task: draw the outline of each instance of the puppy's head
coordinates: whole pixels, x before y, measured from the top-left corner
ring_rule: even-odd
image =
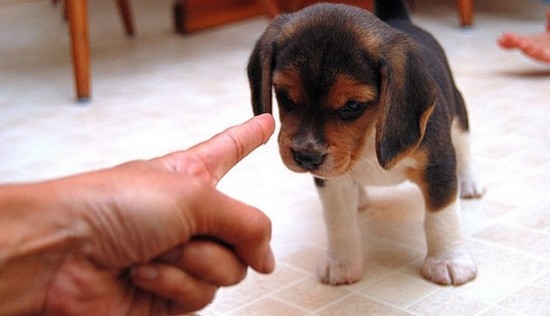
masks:
[[[326,178],[339,176],[351,170],[364,151],[367,138],[371,133],[376,133],[376,155],[381,166],[388,169],[419,145],[424,135],[428,118],[433,110],[435,99],[434,83],[422,62],[416,47],[408,38],[392,29],[367,11],[344,5],[321,4],[312,6],[293,14],[279,16],[268,28],[257,43],[249,60],[248,70],[254,113],[271,112],[272,93],[274,89],[279,106],[281,129],[278,141],[281,155],[286,166],[296,172],[310,172],[319,177]]]

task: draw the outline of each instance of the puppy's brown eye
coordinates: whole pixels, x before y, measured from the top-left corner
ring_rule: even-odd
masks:
[[[283,109],[290,112],[291,111],[295,109],[296,105],[289,96],[287,92],[285,91],[281,91],[276,93],[279,104]]]
[[[342,120],[346,121],[350,121],[354,120],[360,116],[364,111],[368,105],[369,104],[356,101],[348,101],[346,104],[337,110],[338,114],[338,115]]]

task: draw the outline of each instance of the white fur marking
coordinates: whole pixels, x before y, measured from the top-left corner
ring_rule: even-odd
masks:
[[[465,236],[461,225],[459,200],[457,199],[448,206],[438,211],[427,211],[424,224],[428,249],[428,253],[421,271],[423,276],[429,280],[439,284],[450,285],[459,285],[467,282],[475,278],[477,273],[477,267],[467,251],[465,244]]]
[[[357,224],[357,215],[360,199],[359,189],[356,183],[348,175],[325,182],[325,186],[317,188],[322,202],[328,240],[328,249],[327,256],[323,262],[319,265],[317,272],[319,278],[323,283],[327,283],[333,285],[354,283],[362,278],[363,272],[363,264],[360,233]]]
[[[451,132],[452,142],[455,149],[457,161],[457,175],[459,183],[460,196],[463,198],[480,198],[485,193],[485,189],[477,178],[470,150],[470,136],[468,132],[462,131],[458,125],[458,121],[456,118],[453,122]]]
[[[406,179],[406,175],[405,171],[410,168],[416,168],[416,161],[411,158],[405,158],[399,162],[390,170],[386,170],[381,167],[376,156],[375,139],[375,133],[374,128],[368,134],[363,154],[357,161],[351,172],[353,178],[362,185],[387,186],[395,185],[404,182]]]

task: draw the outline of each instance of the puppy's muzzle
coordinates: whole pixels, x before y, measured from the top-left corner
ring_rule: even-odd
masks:
[[[292,150],[293,158],[297,165],[302,168],[309,171],[313,171],[318,169],[322,165],[326,158],[327,154],[311,151],[300,151]]]

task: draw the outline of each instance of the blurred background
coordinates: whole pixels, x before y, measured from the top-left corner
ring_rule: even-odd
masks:
[[[471,116],[473,152],[488,194],[480,201],[463,201],[463,214],[470,247],[479,267],[478,279],[459,288],[437,286],[423,280],[418,272],[426,248],[422,229],[423,207],[419,191],[409,183],[391,188],[368,188],[372,205],[360,215],[364,236],[365,278],[355,285],[334,287],[319,284],[314,275],[316,262],[322,258],[326,242],[321,210],[311,176],[290,172],[281,164],[275,137],[247,158],[225,177],[219,189],[263,210],[273,220],[273,246],[279,263],[276,272],[268,277],[251,272],[243,284],[219,291],[216,301],[198,314],[276,315],[547,315],[550,310],[550,201],[547,196],[550,185],[550,89],[550,66],[530,60],[518,52],[502,51],[494,41],[504,30],[526,34],[544,32],[546,5],[534,0],[476,0],[470,11],[470,26],[465,28],[459,0],[415,0],[411,3],[413,20],[433,34],[445,48],[459,88],[463,93]],[[127,0],[135,34],[127,35],[118,1],[102,0],[89,1],[1,0],[0,5],[0,182],[35,181],[114,165],[133,159],[146,159],[188,147],[252,116],[245,67],[253,46],[277,10],[295,10],[306,3],[288,1],[279,3],[246,1],[167,1]],[[69,30],[81,32],[74,38],[88,43],[79,60],[89,66],[88,95],[78,97],[73,46]],[[355,3],[369,8],[369,1]],[[67,12],[74,12],[72,21]]]

